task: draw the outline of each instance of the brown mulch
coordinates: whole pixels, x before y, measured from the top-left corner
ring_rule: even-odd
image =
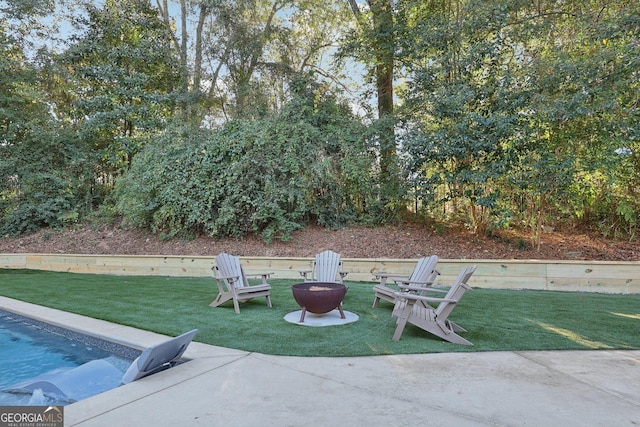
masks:
[[[463,228],[450,228],[439,230],[425,224],[409,224],[401,226],[389,226],[372,228],[362,227],[350,227],[334,231],[318,227],[311,227],[295,233],[290,241],[267,244],[256,236],[249,236],[242,239],[216,239],[201,237],[189,240],[164,240],[153,234],[138,230],[124,230],[118,227],[96,228],[89,225],[63,231],[46,229],[26,236],[7,238],[0,238],[0,253],[110,254],[212,256],[224,251],[241,256],[293,257],[311,257],[322,250],[331,249],[341,254],[345,258],[385,258],[408,259],[435,254],[444,259],[527,259],[560,260],[571,259],[617,261],[636,261],[640,259],[640,243],[606,239],[593,233],[572,230],[543,233],[540,250],[532,244],[529,234],[512,231],[503,231],[492,236],[476,235]]]

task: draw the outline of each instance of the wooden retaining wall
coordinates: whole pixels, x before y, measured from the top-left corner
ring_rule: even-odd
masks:
[[[441,260],[437,269],[441,272],[440,282],[450,283],[464,266],[476,264],[477,269],[470,283],[474,288],[525,289],[614,293],[640,293],[640,262],[555,261],[521,260]],[[30,254],[0,254],[0,268],[45,270],[96,274],[201,277],[212,276],[213,257],[173,256],[82,255]],[[344,270],[350,272],[345,279],[355,281],[373,281],[373,273],[385,271],[400,274],[410,274],[417,260],[375,259],[350,259],[344,258]],[[273,272],[273,278],[300,279],[299,270],[310,269],[311,258],[240,257],[247,272]]]

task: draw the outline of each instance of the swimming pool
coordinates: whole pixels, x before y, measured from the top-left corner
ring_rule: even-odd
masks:
[[[5,311],[0,310],[0,405],[66,405],[118,386],[123,375],[134,360],[141,352],[135,349],[72,331]]]

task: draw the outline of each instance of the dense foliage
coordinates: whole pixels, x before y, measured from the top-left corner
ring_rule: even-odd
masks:
[[[354,119],[346,106],[341,106],[328,94],[317,93],[321,88],[316,85],[307,85],[301,81],[296,83],[298,92],[292,101],[279,114],[252,121],[235,120],[214,131],[175,125],[137,156],[127,176],[118,182],[117,193],[118,207],[128,225],[151,228],[174,235],[178,233],[206,233],[213,236],[239,236],[251,232],[258,232],[268,241],[274,238],[286,239],[290,233],[312,220],[331,228],[365,218],[375,217],[376,195],[371,168],[374,155],[366,146],[366,129]]]
[[[15,39],[0,31],[0,235],[15,234],[34,231],[43,226],[63,226],[77,221],[81,212],[85,212],[91,204],[91,189],[94,185],[91,172],[91,153],[87,151],[75,133],[71,132],[51,117],[44,92],[45,83],[40,76],[39,70],[27,61]]]
[[[639,102],[640,10],[636,1],[602,5],[597,2],[524,2],[515,0],[495,2],[473,1],[462,3],[460,8],[447,8],[445,3],[428,3],[403,16],[403,35],[400,39],[402,57],[413,78],[407,81],[404,110],[401,114],[405,131],[403,138],[418,194],[434,213],[443,209],[450,215],[462,215],[476,231],[513,224],[530,226],[537,236],[543,224],[581,220],[604,231],[631,236],[635,235],[640,205],[636,203],[637,184],[624,179],[637,175]]]
[[[640,6],[637,1],[407,0],[328,0],[245,0],[236,2],[119,0],[92,1],[2,0],[0,10],[0,235],[15,235],[47,226],[60,227],[90,218],[122,218],[127,226],[147,227],[167,236],[199,234],[239,236],[256,231],[267,240],[288,238],[293,230],[314,222],[332,228],[351,223],[376,224],[397,220],[404,210],[439,221],[461,221],[478,233],[501,227],[529,227],[535,241],[544,225],[583,223],[610,236],[634,238],[640,226],[638,192],[640,175]]]

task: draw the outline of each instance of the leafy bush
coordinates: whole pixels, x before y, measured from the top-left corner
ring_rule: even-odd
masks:
[[[219,129],[211,130],[174,126],[155,142],[146,148],[136,157],[128,174],[117,185],[117,204],[126,225],[150,228],[167,236],[204,233],[214,236],[239,236],[256,231],[267,241],[290,238],[292,232],[314,219],[326,226],[338,226],[353,220],[363,213],[368,199],[375,197],[372,182],[371,157],[365,147],[365,131],[348,112],[331,97],[319,98],[310,90],[316,86],[301,85],[302,94],[279,114],[256,121],[233,121]]]
[[[66,152],[58,144],[51,141],[46,145],[39,141],[40,146],[48,149],[42,151],[35,149],[30,143],[3,147],[2,154],[13,153],[0,164],[0,175],[3,184],[0,190],[0,235],[17,235],[36,231],[43,227],[61,227],[71,225],[79,221],[93,206],[92,192],[95,188],[90,170],[76,151]],[[74,145],[68,142],[68,146]]]

